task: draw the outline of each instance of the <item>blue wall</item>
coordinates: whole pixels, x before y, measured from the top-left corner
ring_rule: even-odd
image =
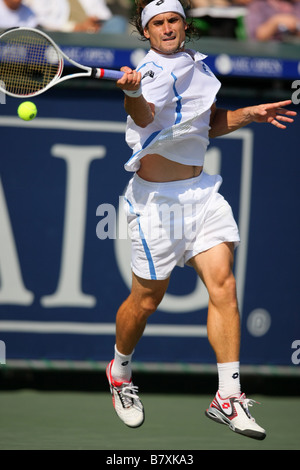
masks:
[[[123,165],[130,155],[124,139],[125,114],[121,92],[108,89],[94,90],[57,87],[50,92],[34,99],[40,112],[34,121],[26,123],[17,118],[16,112],[19,100],[8,98],[0,107],[1,155],[0,160],[0,340],[5,341],[7,362],[11,359],[90,361],[109,361],[113,354],[115,313],[129,292],[130,278],[129,262],[130,246],[126,237],[99,239],[96,231],[99,223],[109,221],[101,210],[115,208],[117,222],[123,220],[118,213],[119,200],[131,175],[124,170]],[[241,361],[245,364],[292,365],[292,344],[300,336],[299,303],[299,213],[300,207],[299,184],[300,165],[299,146],[299,117],[296,122],[283,132],[270,125],[254,124],[229,136],[212,140],[208,154],[206,171],[220,172],[224,179],[221,192],[231,204],[241,231],[242,242],[236,253],[235,269],[242,320],[242,342]],[[190,267],[174,270],[169,290],[158,312],[151,317],[143,339],[136,349],[135,359],[142,362],[215,363],[215,357],[207,341],[206,328],[207,294]],[[250,104],[251,100],[221,98],[219,105],[234,108]],[[116,225],[116,232],[124,236],[123,226]],[[109,222],[109,236],[113,233]]]

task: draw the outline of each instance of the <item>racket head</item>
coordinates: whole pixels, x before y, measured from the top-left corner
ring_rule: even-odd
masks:
[[[62,75],[64,64],[63,56],[59,48],[48,35],[39,30],[32,28],[19,27],[5,31],[0,37],[0,90],[11,96],[19,98],[32,97],[41,94],[56,83]]]

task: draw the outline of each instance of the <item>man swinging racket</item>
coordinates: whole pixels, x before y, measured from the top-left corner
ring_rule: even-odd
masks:
[[[178,0],[139,0],[135,23],[140,34],[150,42],[150,50],[135,71],[123,66],[124,75],[116,84],[125,92],[125,109],[128,114],[126,140],[133,152],[124,169],[135,173],[125,192],[125,204],[132,240],[132,291],[118,310],[116,320],[116,338],[114,358],[107,367],[107,375],[115,409],[119,417],[129,427],[139,427],[144,421],[144,409],[132,380],[131,362],[134,349],[142,336],[149,316],[155,312],[167,290],[171,273],[175,266],[187,264],[193,267],[206,286],[209,296],[207,327],[208,340],[216,355],[219,382],[217,393],[205,413],[211,420],[228,425],[233,431],[255,439],[265,439],[266,431],[251,417],[248,407],[254,403],[241,392],[239,361],[240,339],[240,319],[237,300],[235,279],[232,271],[235,247],[239,244],[239,232],[230,207],[218,191],[223,179],[218,175],[211,176],[203,172],[205,154],[210,138],[225,135],[253,122],[270,124],[284,130],[287,123],[291,123],[296,113],[285,108],[291,100],[242,108],[235,111],[216,108],[216,97],[221,84],[205,64],[205,55],[185,47],[185,42],[191,32],[191,26],[187,24],[184,8]],[[198,208],[191,211],[187,220],[173,221],[174,226],[182,223],[187,237],[176,238],[171,229],[168,237],[160,236],[161,217],[155,216],[164,203]],[[198,231],[190,229],[196,226]]]

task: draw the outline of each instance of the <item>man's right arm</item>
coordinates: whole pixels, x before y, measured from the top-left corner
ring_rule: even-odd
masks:
[[[127,114],[129,114],[137,126],[144,128],[152,122],[154,118],[155,111],[155,107],[153,103],[148,103],[142,95],[136,98],[130,97],[125,94],[125,104],[124,104]]]
[[[155,112],[155,108],[154,104],[147,102],[142,94],[136,97],[127,95],[126,91],[130,92],[139,91],[141,84],[141,73],[134,70],[128,67],[122,67],[121,69],[124,73],[123,77],[116,82],[117,86],[123,90],[125,94],[125,100],[124,104],[127,114],[130,115],[133,120],[137,126],[144,128],[148,125],[153,121]]]

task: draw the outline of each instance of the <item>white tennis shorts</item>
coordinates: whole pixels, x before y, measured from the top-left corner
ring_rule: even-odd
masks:
[[[230,205],[218,191],[222,183],[222,178],[218,175],[209,175],[203,172],[197,177],[184,180],[161,183],[156,183],[145,181],[135,174],[129,183],[124,196],[125,200],[125,208],[132,245],[131,263],[133,272],[138,276],[145,279],[163,280],[169,277],[175,266],[183,267],[194,256],[223,242],[234,242],[236,247],[240,241],[238,228],[233,216]]]

